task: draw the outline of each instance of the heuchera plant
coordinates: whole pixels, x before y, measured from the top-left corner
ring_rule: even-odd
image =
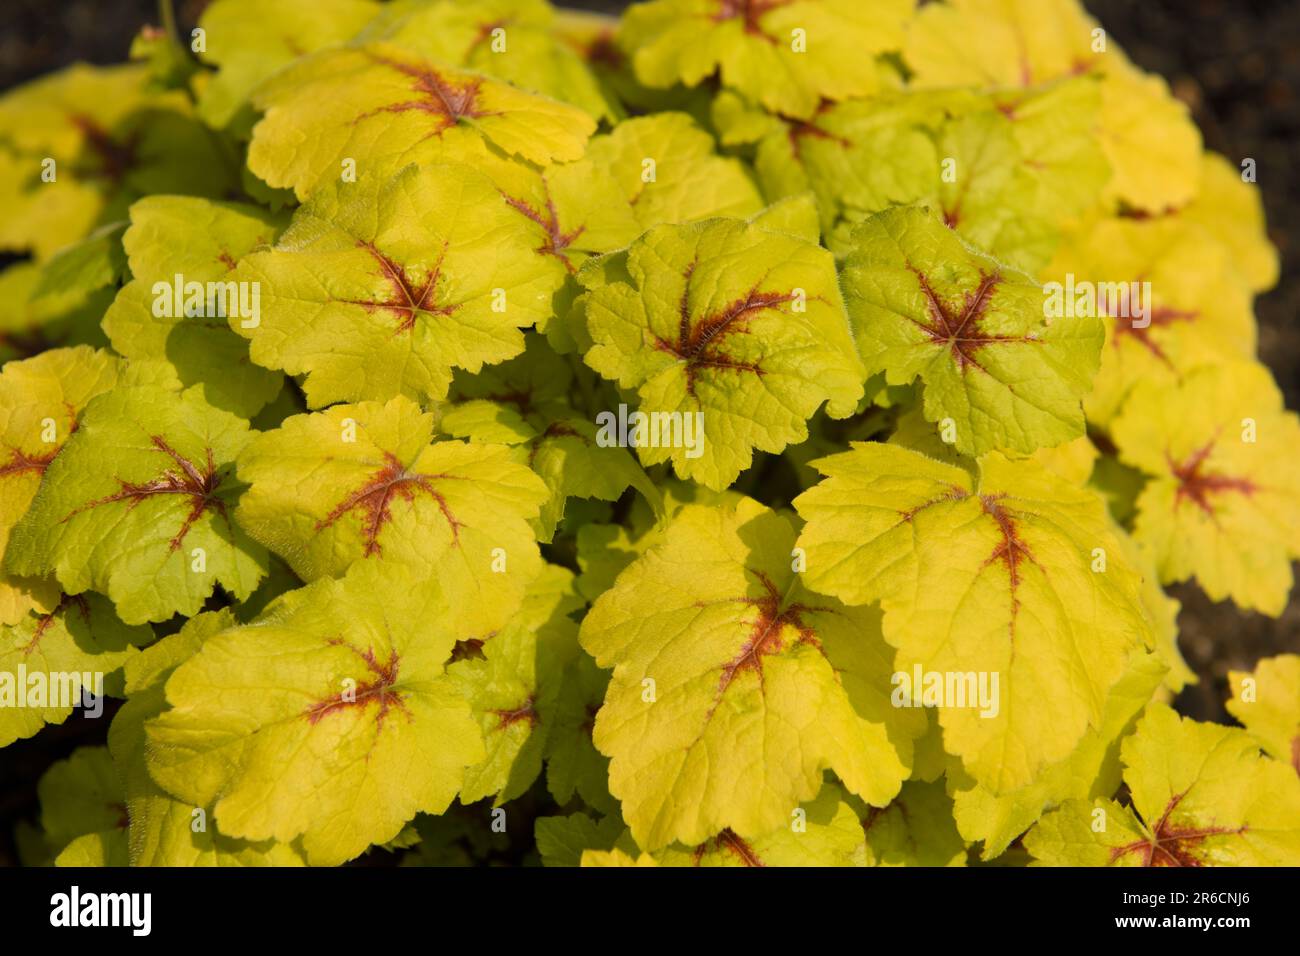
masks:
[[[52,765],[40,783],[41,824],[18,833],[27,863],[130,865],[334,865],[381,847],[411,863],[532,862],[560,865],[1300,864],[1300,657],[1281,654],[1231,678],[1232,727],[1181,718],[1168,704],[1195,676],[1179,656],[1171,583],[1194,579],[1210,597],[1276,617],[1286,604],[1300,547],[1300,424],[1256,356],[1252,298],[1277,280],[1250,161],[1211,156],[1163,80],[1138,71],[1072,0],[684,0],[635,3],[619,21],[550,9],[542,0],[214,0],[188,38],[146,29],[124,67],[74,66],[0,97],[0,246],[24,257],[0,274],[0,746],[111,698],[105,740]]]

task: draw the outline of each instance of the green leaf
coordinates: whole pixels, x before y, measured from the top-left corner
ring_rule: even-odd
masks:
[[[195,386],[211,405],[248,418],[274,399],[283,384],[282,374],[250,364],[248,344],[230,330],[230,321],[251,321],[240,311],[254,302],[252,289],[241,290],[230,275],[238,259],[253,250],[271,244],[284,221],[254,206],[173,195],[143,198],[130,208],[131,225],[123,239],[133,279],[118,293],[102,324],[115,350],[129,359],[160,360],[172,366],[179,387]],[[202,286],[202,301],[191,315],[191,282]]]
[[[776,453],[807,438],[806,421],[824,401],[832,417],[852,415],[862,394],[862,371],[855,352],[829,252],[787,233],[772,232],[737,220],[714,219],[687,226],[659,226],[642,235],[624,255],[591,262],[582,272],[587,329],[594,344],[584,357],[588,365],[624,389],[636,389],[645,415],[677,413],[677,433],[645,435],[638,454],[647,465],[671,459],[676,474],[721,490],[751,463],[754,449]]]
[[[693,87],[718,71],[725,86],[735,88],[776,111],[802,117],[812,114],[821,99],[840,100],[874,93],[880,88],[880,70],[873,55],[902,47],[903,25],[913,6],[912,0],[883,0],[867,5],[848,0],[798,0],[776,3],[754,3],[731,0],[655,0],[631,6],[623,15],[618,35],[619,46],[630,54],[638,81],[652,87],[667,87],[679,82]]]
[[[1084,422],[1080,405],[1096,370],[1104,332],[1099,319],[1046,320],[1044,293],[1031,278],[966,245],[952,230],[920,208],[900,207],[871,217],[853,232],[853,248],[842,270],[845,296],[868,374],[884,371],[889,385],[904,385],[919,377],[924,384],[924,416],[932,422],[953,421],[957,450],[979,456],[995,448],[1029,453],[1041,446],[1057,445],[1083,434]]]
[[[579,639],[599,665],[615,670],[595,727],[595,745],[611,758],[610,785],[639,845],[653,851],[674,841],[696,845],[728,828],[744,838],[760,836],[787,822],[794,807],[819,793],[824,768],[833,769],[848,789],[878,806],[894,797],[911,764],[911,740],[925,729],[921,713],[890,708],[887,697],[889,653],[878,636],[878,615],[810,595],[791,570],[794,533],[787,519],[747,498],[729,508],[683,507],[658,543],[634,562],[596,602],[583,623]]]
[[[106,288],[115,287],[127,272],[127,259],[122,246],[122,237],[126,224],[122,222],[114,222],[100,227],[78,243],[68,246],[52,256],[42,267],[40,280],[32,291],[31,298],[36,301],[48,298],[61,300],[65,297],[83,299]]]
[[[1109,800],[1071,801],[1048,815],[1025,837],[1026,847],[1039,864],[1079,866],[1294,866],[1300,863],[1300,780],[1287,765],[1259,755],[1255,742],[1244,731],[1182,718],[1165,705],[1152,705],[1123,746],[1124,778],[1132,801],[1126,806]]]
[[[547,741],[546,762],[548,790],[560,806],[568,804],[576,794],[589,806],[602,812],[615,812],[618,806],[608,791],[609,759],[597,750],[593,738],[595,719],[607,690],[609,673],[599,668],[591,656],[580,650],[566,663],[552,729]]]
[[[288,418],[280,428],[256,437],[239,456],[239,478],[250,485],[235,517],[251,536],[285,559],[296,574],[306,581],[340,575],[356,563],[402,564],[435,574],[449,593],[466,602],[460,610],[467,628],[485,634],[501,626],[522,600],[525,587],[541,568],[539,553],[530,524],[547,493],[544,484],[504,446],[431,441],[434,418],[406,399],[396,398],[384,404],[337,405],[323,412]]]
[[[898,796],[888,807],[870,809],[860,826],[865,833],[866,863],[872,866],[965,866],[967,858],[966,846],[954,820],[953,802],[945,792],[942,782],[927,783],[908,781]]]
[[[419,400],[444,397],[455,366],[472,371],[521,353],[524,343],[521,329],[550,314],[550,299],[565,274],[560,266],[536,254],[527,222],[507,205],[487,178],[466,166],[408,167],[388,182],[371,177],[324,191],[298,212],[273,249],[245,256],[230,278],[259,283],[263,313],[259,324],[231,320],[231,327],[250,340],[253,362],[306,377],[303,386],[311,408],[339,401],[386,400],[400,394]]]
[[[538,817],[534,825],[535,842],[545,867],[574,867],[580,865],[583,854],[586,850],[611,851],[625,830],[624,825],[617,815],[607,816],[598,821],[583,813],[576,813],[561,817]]]
[[[304,58],[273,77],[254,94],[254,104],[266,114],[254,129],[248,156],[249,169],[273,187],[292,188],[302,201],[327,182],[339,180],[345,160],[355,160],[358,183],[382,181],[409,164],[456,160],[483,140],[505,153],[542,165],[579,158],[596,122],[581,110],[475,74],[436,64],[391,44],[375,43],[355,47],[323,51]]]
[[[79,747],[70,757],[52,764],[38,782],[37,793],[41,808],[41,822],[48,845],[56,852],[65,847],[76,838],[91,833],[124,829],[126,825],[126,811],[120,786],[107,747]]]
[[[168,793],[195,806],[212,806],[219,832],[247,840],[289,842],[300,836],[310,863],[333,866],[359,855],[369,844],[391,841],[417,812],[440,813],[460,789],[465,768],[484,759],[483,745],[467,704],[442,672],[457,636],[453,610],[433,580],[421,580],[401,568],[364,565],[341,580],[323,579],[277,600],[256,623],[229,629],[207,639],[200,651],[172,674],[165,687],[169,709],[145,724],[148,773]]]
[[[1151,639],[1151,626],[1140,598],[1140,574],[1126,562],[1097,495],[1068,484],[1031,461],[1011,461],[996,453],[981,459],[978,483],[967,471],[896,446],[854,442],[852,450],[813,463],[828,478],[796,499],[795,506],[807,523],[798,541],[807,556],[806,586],[854,605],[878,602],[884,611],[883,636],[897,651],[892,667],[909,681],[895,686],[902,699],[923,700],[922,687],[912,687],[915,672],[986,680],[993,706],[951,699],[938,712],[947,751],[961,757],[967,772],[997,794],[1017,789],[1031,782],[1044,766],[1065,758],[1090,727],[1099,726],[1107,693],[1124,672],[1129,653]]]
[[[92,589],[108,595],[127,624],[164,620],[176,613],[194,615],[218,584],[238,600],[249,596],[266,571],[266,554],[233,523],[232,513],[242,488],[234,482],[233,459],[250,439],[247,422],[209,406],[193,389],[180,395],[156,386],[118,387],[90,401],[74,434],[48,468],[30,510],[12,532],[5,558],[5,572],[23,575],[54,573],[69,595]]]

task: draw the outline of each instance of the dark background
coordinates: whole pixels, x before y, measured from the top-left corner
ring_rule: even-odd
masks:
[[[1276,287],[1256,301],[1260,357],[1272,369],[1291,409],[1300,409],[1300,268],[1300,179],[1291,164],[1300,158],[1300,0],[1084,0],[1085,5],[1138,65],[1167,77],[1175,95],[1189,106],[1209,148],[1226,156],[1236,166],[1247,156],[1255,159],[1272,240],[1282,253],[1281,279]],[[79,60],[103,64],[124,61],[132,36],[143,24],[158,22],[154,0],[0,0],[0,90]],[[1176,704],[1182,712],[1198,718],[1230,722],[1222,704],[1227,694],[1227,670],[1252,668],[1257,659],[1284,652],[1300,652],[1300,597],[1295,596],[1279,620],[1239,611],[1229,603],[1213,604],[1191,583],[1168,589],[1182,604],[1179,644],[1201,683],[1184,691]],[[11,838],[14,822],[37,815],[35,782],[47,766],[83,743],[98,743],[110,715],[97,722],[75,716],[63,725],[45,727],[35,738],[10,745],[0,756],[0,865],[15,862]],[[187,33],[206,0],[176,0],[178,20]],[[571,0],[570,6],[616,12],[626,5],[616,0]]]

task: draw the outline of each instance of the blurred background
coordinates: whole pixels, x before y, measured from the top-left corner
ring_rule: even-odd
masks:
[[[1271,238],[1282,254],[1279,285],[1256,301],[1260,357],[1273,371],[1291,409],[1300,410],[1300,179],[1291,168],[1300,157],[1300,0],[1083,0],[1084,4],[1139,66],[1165,76],[1176,96],[1188,105],[1208,147],[1238,165],[1246,156],[1255,159]],[[158,22],[155,0],[3,0],[0,28],[0,91],[78,60],[104,65],[125,60],[132,37],[143,25]],[[1179,647],[1201,682],[1183,691],[1176,704],[1181,712],[1204,720],[1230,721],[1223,707],[1229,670],[1250,670],[1259,658],[1286,652],[1300,653],[1300,599],[1296,595],[1278,620],[1209,601],[1194,584],[1168,589],[1181,603]],[[37,737],[7,747],[0,762],[0,865],[14,862],[11,838],[14,821],[36,814],[35,781],[51,761],[65,756],[86,740],[88,722],[75,717],[62,725],[46,727]],[[195,23],[207,0],[175,0],[183,35]],[[572,0],[567,6],[617,13],[627,4],[613,0]]]

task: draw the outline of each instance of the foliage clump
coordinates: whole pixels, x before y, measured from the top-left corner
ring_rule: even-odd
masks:
[[[650,0],[616,20],[552,9],[542,0],[214,0],[186,41],[146,30],[124,67],[75,66],[0,96],[0,247],[23,257],[0,273],[0,705],[0,746],[68,719],[81,689],[122,699],[101,742],[51,766],[40,785],[41,827],[20,834],[27,862],[113,865],[335,865],[381,849],[409,863],[540,862],[553,865],[1297,864],[1300,860],[1300,663],[1284,654],[1232,678],[1233,728],[1181,718],[1168,704],[1195,676],[1179,656],[1171,584],[1194,578],[1210,597],[1274,616],[1285,607],[1300,546],[1299,423],[1256,355],[1252,299],[1278,278],[1250,162],[1211,155],[1163,81],[1136,68],[1074,1]]]

